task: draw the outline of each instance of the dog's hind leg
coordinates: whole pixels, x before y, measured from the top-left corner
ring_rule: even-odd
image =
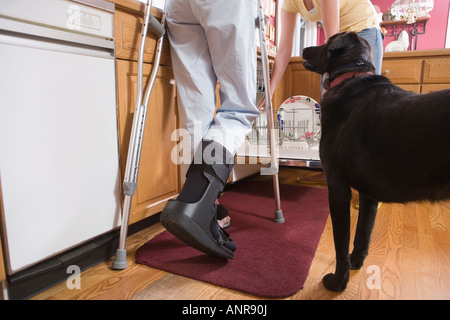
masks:
[[[350,268],[349,253],[350,229],[350,208],[351,192],[350,187],[341,185],[335,186],[328,183],[330,212],[332,223],[334,240],[336,255],[336,266],[335,273],[327,274],[323,279],[323,283],[326,288],[333,291],[341,291],[345,290],[349,279],[349,272]]]
[[[354,247],[350,257],[351,269],[360,269],[362,266],[367,255],[368,255],[370,239],[375,220],[378,204],[378,202],[368,198],[360,193],[359,202],[360,202],[357,226],[354,241]]]

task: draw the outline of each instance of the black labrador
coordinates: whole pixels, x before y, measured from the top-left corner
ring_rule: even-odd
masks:
[[[325,45],[305,48],[303,54],[305,68],[322,75],[324,90],[321,102],[321,127],[320,156],[328,184],[329,201],[336,255],[336,272],[326,275],[322,281],[328,290],[341,291],[346,288],[349,277],[349,269],[360,269],[368,253],[371,234],[379,201],[401,203],[424,200],[436,201],[450,198],[450,89],[426,94],[418,94],[406,91],[393,84],[386,77],[375,74],[370,45],[355,33],[340,33],[330,38]],[[359,192],[359,213],[353,251],[349,256],[351,187]]]

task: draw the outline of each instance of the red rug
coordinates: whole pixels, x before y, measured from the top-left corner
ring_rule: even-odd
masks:
[[[302,289],[328,216],[328,194],[326,189],[304,187],[292,185],[280,185],[281,205],[286,222],[282,224],[273,223],[274,210],[273,186],[272,182],[250,180],[239,183],[221,197],[220,202],[229,209],[232,223],[228,231],[237,246],[234,259],[228,260],[206,255],[186,245],[166,231],[160,234],[140,247],[136,253],[136,262],[168,272],[257,296],[271,298],[281,298],[290,296]]]

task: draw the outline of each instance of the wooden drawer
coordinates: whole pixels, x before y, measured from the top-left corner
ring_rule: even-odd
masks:
[[[450,83],[450,59],[446,58],[442,58],[440,59],[428,59],[424,61],[423,83]]]
[[[421,93],[421,86],[418,84],[398,84],[399,87],[405,90],[417,93]]]
[[[442,90],[446,90],[450,89],[450,83],[446,84],[423,84],[422,86],[421,93],[428,93]]]
[[[143,16],[136,16],[125,11],[117,10],[115,12],[115,29],[116,51],[116,57],[122,59],[137,61],[138,57],[139,43],[139,39],[141,31],[141,27],[143,22]],[[144,62],[152,62],[156,48],[157,37],[149,30],[144,51]],[[161,63],[163,65],[170,65],[169,43],[166,35],[165,37],[162,50]]]
[[[423,60],[415,59],[413,60],[387,60],[383,61],[382,68],[382,74],[390,79],[393,83],[406,84],[420,84],[421,80],[421,77]]]

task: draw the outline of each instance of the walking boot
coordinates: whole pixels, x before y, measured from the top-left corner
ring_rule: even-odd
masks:
[[[200,159],[200,155],[197,153],[186,174],[186,181],[177,199],[170,199],[161,214],[160,220],[162,224],[170,233],[190,246],[198,250],[208,254],[229,259],[233,258],[236,246],[226,231],[220,227],[217,221],[217,215],[218,205],[216,201],[225,187],[234,162],[234,156],[229,153],[227,149],[218,143],[203,140],[197,152],[201,152],[201,161],[195,161]]]

